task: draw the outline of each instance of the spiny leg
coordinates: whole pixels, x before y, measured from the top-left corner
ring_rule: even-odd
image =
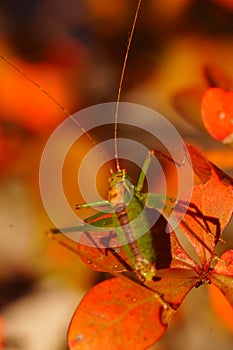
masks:
[[[157,150],[150,150],[148,153],[141,170],[137,184],[135,188],[136,193],[137,192],[139,192],[142,190],[147,172],[151,162],[152,156],[155,156],[159,158],[163,158],[171,162],[179,167],[183,167],[185,165],[186,157],[187,159],[186,153],[184,148],[184,158],[181,163],[180,163],[176,161],[172,158],[162,153],[161,151]]]
[[[165,155],[165,154],[158,150],[151,150],[150,152],[158,158],[163,158],[171,162],[177,166],[179,167],[183,167],[185,164],[187,159],[186,150],[184,146],[184,156],[182,162],[179,162],[175,160],[169,156]]]
[[[103,206],[109,206],[109,202],[108,200],[104,200],[104,201],[91,202],[89,203],[77,204],[75,207],[75,209],[79,209],[91,207],[95,207],[95,208]]]

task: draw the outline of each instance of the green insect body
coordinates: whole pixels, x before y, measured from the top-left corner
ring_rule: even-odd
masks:
[[[128,257],[133,271],[137,274],[138,278],[143,282],[153,280],[156,274],[156,256],[149,223],[144,211],[145,208],[160,210],[164,209],[164,202],[168,199],[154,193],[141,193],[146,175],[154,151],[149,151],[142,167],[140,175],[136,186],[133,185],[131,179],[125,170],[120,170],[112,174],[109,179],[110,185],[108,195],[108,200],[105,200],[97,202],[78,204],[75,209],[80,209],[90,207],[100,208],[103,206],[110,206],[112,209],[112,213],[108,213],[100,212],[86,219],[84,224],[80,226],[55,229],[51,230],[52,233],[68,233],[80,231],[87,233],[95,243],[95,233],[99,230],[108,232],[111,231],[116,233],[120,242]],[[106,247],[111,246],[111,234],[110,238],[106,237]]]
[[[110,206],[114,209],[112,216],[113,224],[116,228],[117,235],[125,250],[133,268],[137,274],[140,280],[145,281],[152,279],[156,272],[155,264],[156,260],[149,224],[145,215],[141,215],[140,219],[136,220],[143,210],[145,205],[145,196],[135,189],[129,176],[124,169],[113,174],[110,178],[110,188],[108,197]]]

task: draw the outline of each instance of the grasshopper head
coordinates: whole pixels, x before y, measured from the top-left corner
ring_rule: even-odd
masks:
[[[132,181],[130,177],[127,173],[125,169],[121,171],[113,173],[109,179],[110,183],[110,188],[108,196],[108,200],[114,209],[117,205],[122,204],[128,204],[134,195],[134,187],[132,183]]]

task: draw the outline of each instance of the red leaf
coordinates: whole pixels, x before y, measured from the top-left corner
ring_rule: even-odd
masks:
[[[158,280],[148,282],[144,283],[152,290],[161,295],[163,295],[163,299],[171,305],[176,310],[178,309],[187,294],[194,286],[199,285],[200,279],[199,274],[191,269],[180,268],[171,268],[167,269],[159,270],[157,276]]]
[[[208,160],[204,154],[196,147],[192,145],[186,144],[192,164],[193,171],[194,171],[203,183],[209,180],[212,176],[214,177],[218,176],[217,177],[220,182],[226,186],[229,186],[230,193],[233,187],[233,179],[228,175],[221,170]]]
[[[104,232],[97,232],[85,233],[81,236],[80,243],[78,243],[77,250],[79,256],[83,262],[91,268],[98,271],[107,272],[120,272],[130,270],[129,264],[130,264],[128,257],[124,250],[121,246],[116,236],[115,232],[109,231]],[[114,248],[103,248],[103,239],[107,240],[111,240],[111,244],[113,244],[112,240],[114,240],[116,247]],[[92,242],[93,246],[89,246]]]
[[[211,170],[211,166],[209,161],[208,160],[198,148],[192,145],[186,144],[187,150],[188,148],[190,158],[192,163],[192,167],[194,172],[199,178],[203,183],[209,180],[210,179],[212,175]]]
[[[210,162],[202,155],[200,151],[193,146],[188,146],[189,153],[193,164],[193,168],[205,183],[194,186],[191,201],[187,210],[187,212],[180,226],[183,231],[188,237],[193,246],[195,247],[204,271],[207,271],[213,257],[215,247],[224,229],[228,223],[232,215],[233,209],[233,180]],[[200,164],[200,168],[198,168],[199,162]]]
[[[215,296],[215,301],[213,305],[218,315],[223,321],[229,329],[233,330],[232,322],[233,310],[233,250],[228,250],[222,255],[220,260],[216,264],[213,270],[209,274],[208,278],[211,283],[216,286],[218,290],[212,288],[211,292],[212,300]],[[216,292],[218,298],[216,301]],[[221,305],[218,303],[221,299]],[[217,291],[222,292],[222,295]],[[226,299],[222,297],[225,295]]]
[[[144,350],[157,341],[163,334],[166,330],[166,325],[172,315],[182,302],[186,295],[193,286],[197,285],[200,279],[197,265],[188,255],[180,245],[174,233],[166,234],[155,225],[158,230],[152,232],[156,238],[155,248],[158,252],[156,265],[158,269],[155,281],[147,282],[146,285],[149,289],[123,277],[108,280],[96,286],[86,295],[74,314],[70,327],[68,335],[70,350],[83,349],[99,349],[102,347],[109,349],[133,349]],[[110,268],[105,264],[107,257],[104,257],[102,261],[102,269],[108,270]],[[85,247],[84,254],[90,253],[90,249],[95,249],[97,254],[97,248]],[[164,307],[158,299],[158,294],[163,296]],[[169,268],[162,268],[167,265]]]
[[[218,261],[213,270],[213,271],[210,272],[209,276],[209,280],[215,284],[222,292],[226,297],[233,307],[233,250],[228,250],[221,256],[221,260]]]
[[[81,349],[84,350],[95,349],[122,350],[126,349],[143,350],[147,348],[153,344],[163,335],[167,328],[166,320],[173,314],[173,310],[165,309],[157,298],[155,293],[129,280],[121,278],[115,278],[105,281],[95,286],[84,298],[79,305],[72,319],[68,333],[69,346],[71,350]]]
[[[221,256],[221,260],[218,261],[213,270],[211,274],[216,273],[224,275],[233,277],[233,250],[228,250]]]
[[[179,242],[174,232],[170,233],[171,246],[172,262],[171,260],[170,268],[179,269],[189,269],[194,271],[198,271],[198,267],[197,263],[193,261],[182,247]]]
[[[202,118],[205,126],[208,131],[212,137],[224,143],[231,143],[233,140],[233,92],[230,91],[226,91],[221,88],[211,88],[207,90],[203,96],[201,107]]]
[[[87,232],[83,233],[77,246],[77,251],[82,261],[91,268],[97,271],[108,272],[120,272],[124,271],[129,270],[131,271],[130,264],[128,257],[121,245],[115,231],[110,229],[107,231],[98,231],[97,227],[97,231]],[[100,228],[103,224],[103,220],[111,220],[111,214],[102,213],[104,214],[100,216],[99,215],[88,218],[84,221],[90,224],[99,224]]]

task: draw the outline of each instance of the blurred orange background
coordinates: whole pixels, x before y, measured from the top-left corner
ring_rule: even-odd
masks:
[[[47,140],[52,132],[68,115],[48,96],[4,60],[0,60],[0,208],[1,215],[0,276],[0,302],[7,344],[15,349],[44,350],[67,350],[66,333],[71,316],[80,299],[91,286],[104,277],[85,267],[75,255],[46,237],[45,233],[53,224],[48,217],[42,204],[39,189],[39,167],[41,156]],[[233,79],[233,8],[231,0],[183,0],[159,1],[147,0],[142,4],[131,49],[123,86],[122,101],[137,103],[155,109],[172,122],[186,142],[190,142],[201,148],[214,163],[229,174],[233,174],[232,150],[212,139],[203,128],[199,106],[201,97],[208,85],[204,69],[220,69],[231,83]],[[0,56],[4,56],[40,86],[70,113],[101,103],[115,101],[127,42],[132,23],[137,0],[37,0],[20,2],[2,0],[0,4]],[[171,325],[166,335],[153,349],[162,350],[232,349],[233,343],[232,327],[217,316],[218,300],[212,289],[209,299],[207,288],[203,287],[190,293]],[[233,246],[232,225],[225,232],[226,245],[221,250]],[[107,181],[103,181],[98,185],[101,191],[107,191]],[[72,162],[68,165],[67,172],[74,166]],[[72,198],[73,202],[79,203],[80,198]],[[172,176],[167,181],[172,184],[174,180]]]

